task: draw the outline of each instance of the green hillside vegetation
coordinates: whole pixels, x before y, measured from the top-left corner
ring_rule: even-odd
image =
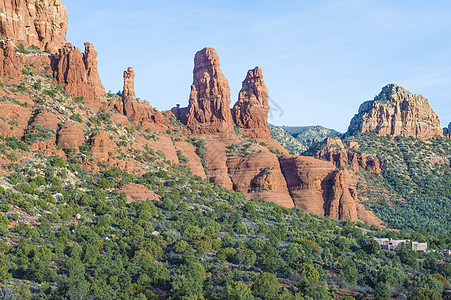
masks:
[[[353,141],[360,144],[359,150],[349,150],[361,153],[374,154],[382,161],[382,173],[378,176],[369,173],[361,169],[359,173],[362,179],[358,186],[359,196],[369,200],[367,204],[380,218],[388,223],[391,227],[400,229],[407,228],[430,234],[449,234],[451,230],[451,173],[450,163],[451,159],[451,139],[440,137],[427,141],[423,141],[412,138],[398,137],[394,138],[388,137],[379,137],[372,133],[365,133],[347,137],[342,141],[347,142]],[[325,145],[319,145],[314,149],[309,150],[311,154],[316,152]]]
[[[395,253],[381,251],[379,244],[363,242],[369,237],[386,237],[424,241],[433,249],[451,248],[450,234],[422,234],[408,230],[393,232],[363,223],[340,222],[306,213],[299,209],[287,209],[262,200],[247,200],[243,194],[234,192],[192,175],[185,167],[171,163],[164,154],[148,147],[135,150],[131,146],[139,135],[149,140],[159,139],[163,135],[143,130],[138,126],[128,129],[111,121],[111,111],[104,110],[94,113],[84,106],[81,98],[74,99],[64,91],[64,87],[51,85],[49,76],[31,73],[28,68],[22,84],[1,86],[11,97],[2,99],[6,102],[13,101],[15,93],[30,93],[35,104],[51,112],[59,112],[62,119],[85,123],[87,140],[99,132],[107,134],[119,149],[117,154],[108,154],[112,158],[126,158],[141,164],[139,175],[94,161],[89,142],[77,149],[66,149],[67,159],[28,151],[35,140],[46,141],[55,133],[39,127],[28,130],[23,141],[10,137],[0,137],[0,155],[2,170],[0,177],[0,297],[7,299],[253,299],[330,299],[341,296],[344,288],[350,290],[356,299],[366,299],[370,293],[377,299],[388,299],[389,295],[420,297],[440,294],[451,278],[451,262],[436,251],[426,254],[412,251],[407,245]],[[120,188],[132,184],[140,184],[162,198],[154,201],[129,201]],[[165,133],[173,139],[190,140],[182,132],[175,129]],[[83,171],[82,163],[91,164],[100,170],[95,175]],[[205,149],[203,142],[193,141],[201,158]],[[244,153],[251,147],[236,144],[236,153]],[[435,193],[445,200],[446,190]],[[179,159],[186,160],[179,152]]]

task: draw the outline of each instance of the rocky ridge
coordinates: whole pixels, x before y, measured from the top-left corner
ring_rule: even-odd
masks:
[[[332,214],[339,219],[357,219],[356,205],[349,205],[349,190],[345,174],[338,174],[333,164],[312,158],[300,157],[290,157],[287,150],[270,138],[267,120],[269,98],[260,67],[248,71],[237,102],[231,110],[230,90],[227,80],[220,69],[218,53],[212,48],[206,48],[196,53],[194,61],[193,82],[191,88],[189,106],[185,109],[177,109],[174,115],[157,111],[146,102],[137,100],[134,90],[134,70],[130,67],[124,74],[124,87],[121,97],[105,93],[97,68],[97,53],[91,43],[85,43],[85,53],[68,43],[63,45],[54,56],[43,54],[20,55],[28,74],[35,72],[50,90],[42,91],[36,88],[33,92],[21,94],[22,100],[5,108],[5,123],[14,121],[17,127],[3,126],[5,135],[15,136],[23,140],[28,139],[32,149],[47,155],[57,155],[69,159],[75,155],[84,169],[95,174],[107,166],[140,174],[152,167],[142,158],[151,153],[158,153],[166,161],[191,167],[193,173],[230,189],[242,192],[249,198],[261,198],[288,207],[298,206],[320,215]],[[10,46],[5,48],[3,65],[8,67],[12,65],[8,59],[15,59]],[[26,75],[24,89],[32,91],[37,81],[32,75]],[[53,85],[45,82],[47,66],[53,70]],[[339,194],[333,192],[334,183],[341,188]],[[34,105],[37,100],[47,108],[44,113],[41,106]],[[7,69],[3,76],[14,73],[12,68]],[[174,121],[179,116],[185,127]],[[131,159],[141,152],[138,159]],[[308,160],[308,164],[296,162]],[[232,130],[236,124],[238,131]],[[301,195],[311,195],[308,199]]]
[[[348,129],[348,134],[352,134],[358,132],[363,133],[373,131],[379,136],[385,136],[389,135],[393,137],[399,136],[410,137],[414,137],[420,139],[427,139],[443,135],[443,131],[440,127],[440,121],[438,116],[432,109],[426,98],[420,95],[416,95],[412,94],[403,88],[394,84],[389,84],[382,89],[381,93],[372,100],[365,102],[360,106],[359,111],[353,118]]]

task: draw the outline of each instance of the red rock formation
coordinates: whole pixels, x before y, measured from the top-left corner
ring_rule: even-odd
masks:
[[[335,173],[332,180],[332,190],[328,206],[328,214],[331,218],[339,220],[346,220],[357,221],[357,214],[356,201],[351,195],[349,188],[349,176],[346,170],[342,170]]]
[[[268,201],[276,202],[279,205],[290,208],[295,206],[288,191],[285,179],[282,174],[277,156],[271,153],[256,153],[243,157],[236,157],[230,158],[227,162],[229,175],[233,183],[233,190],[245,193],[248,198],[262,198]]]
[[[91,144],[92,146],[91,151],[92,155],[90,156],[95,160],[101,162],[106,162],[110,158],[110,154],[114,154],[116,153],[115,148],[115,143],[105,134],[101,132],[100,131],[93,139],[92,137]]]
[[[80,146],[85,143],[84,128],[84,124],[71,122],[66,122],[60,129],[57,135],[57,145],[64,149],[69,148],[75,149],[78,151]]]
[[[249,70],[245,79],[242,84],[242,88],[239,94],[239,98],[232,110],[232,116],[235,123],[238,126],[245,129],[243,133],[254,138],[261,138],[270,137],[267,119],[269,108],[269,97],[267,88],[263,80],[262,71],[260,67],[256,67],[255,69]]]
[[[17,79],[17,80],[21,80],[22,76],[22,63],[19,57],[15,54],[14,49],[14,44],[10,41],[0,41],[0,78],[8,79],[9,77],[13,77]]]
[[[0,135],[9,136],[13,136],[18,138],[22,138],[28,126],[28,123],[31,117],[32,111],[30,108],[25,108],[16,104],[8,102],[0,103],[0,114],[6,121],[0,119]],[[10,124],[11,120],[15,125]]]
[[[201,134],[232,132],[233,128],[233,123],[230,108],[230,90],[228,82],[221,70],[217,53],[213,48],[206,48],[196,53],[194,62],[193,83],[191,90],[188,109],[182,119],[192,133]]]
[[[177,151],[180,151],[182,155],[188,159],[188,161],[186,162],[180,162],[182,163],[187,167],[191,168],[192,174],[195,175],[199,176],[205,180],[206,176],[205,171],[200,158],[196,153],[196,150],[193,144],[187,142],[181,141],[174,143]]]
[[[88,42],[85,42],[85,47],[84,60],[86,72],[87,80],[87,84],[94,89],[94,93],[97,97],[101,96],[105,94],[105,89],[100,79],[97,66],[97,53],[93,45]]]
[[[358,152],[359,146],[357,142],[351,142],[345,146],[341,140],[337,138],[325,138],[324,143],[325,147],[313,155],[317,158],[326,160],[334,164],[338,168],[348,168],[356,172],[361,168],[375,174],[381,173],[381,162],[376,156]]]
[[[161,197],[153,192],[153,191],[149,189],[142,185],[136,184],[130,184],[132,185],[123,186],[118,189],[119,192],[125,192],[127,196],[127,200],[130,202],[138,201],[155,200],[159,200]]]
[[[23,43],[26,46],[36,45],[42,49],[47,48],[54,51],[60,48],[66,41],[66,35],[68,22],[68,18],[66,9],[62,4],[60,0],[0,0],[0,35],[11,39],[17,44]]]
[[[388,135],[395,136],[413,137],[421,139],[427,139],[443,135],[443,131],[440,127],[440,122],[439,118],[430,106],[426,98],[420,95],[414,95],[402,88],[393,84],[389,84],[383,88],[381,93],[373,100],[365,102],[360,106],[359,111],[353,118],[348,129],[348,133],[374,131],[380,136],[384,136]]]
[[[36,126],[38,125],[44,128],[49,129],[56,133],[59,127],[60,120],[58,116],[53,113],[44,110],[42,111],[36,112],[34,117],[30,124],[32,126]]]
[[[123,106],[122,110],[125,116],[127,116],[132,122],[137,123],[145,123],[151,122],[160,124],[164,122],[165,117],[162,113],[155,109],[151,107],[149,103],[144,101],[139,101],[136,97],[134,89],[134,82],[135,74],[133,68],[129,67],[127,71],[124,71],[124,86],[122,94]]]
[[[296,156],[298,157],[283,157],[279,158],[282,171],[285,176],[290,194],[294,202],[295,206],[303,209],[307,212],[322,216],[329,215],[334,218],[343,219],[350,219],[352,220],[357,218],[356,203],[354,199],[350,196],[346,173],[340,172],[336,172],[333,164],[310,157]]]
[[[85,55],[82,54],[79,49],[69,44],[62,48],[56,56],[56,62],[54,66],[54,79],[55,83],[60,85],[63,84],[66,86],[66,90],[74,97],[83,97],[86,104],[99,104],[100,102],[99,97],[105,93],[103,86],[100,81],[97,69],[96,53],[92,45],[88,43],[85,43]]]

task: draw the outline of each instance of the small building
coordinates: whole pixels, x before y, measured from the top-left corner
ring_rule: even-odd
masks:
[[[366,242],[372,242],[374,241],[380,244],[382,249],[385,250],[392,251],[396,251],[396,248],[401,244],[411,243],[412,247],[412,250],[425,252],[427,249],[427,243],[420,243],[415,241],[403,240],[394,240],[390,238],[371,238],[366,240]]]

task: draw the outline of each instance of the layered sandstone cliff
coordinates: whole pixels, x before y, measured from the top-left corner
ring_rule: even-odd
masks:
[[[0,41],[0,78],[7,78],[12,77],[18,80],[22,79],[22,63],[19,57],[15,54],[14,49],[14,44],[10,41]]]
[[[225,133],[233,131],[233,123],[230,108],[230,88],[227,80],[220,69],[219,58],[214,48],[205,48],[196,53],[194,61],[193,82],[190,94],[189,105],[182,119],[184,123],[192,133],[200,134],[219,133]]]
[[[55,60],[53,68],[53,77],[56,84],[65,85],[66,91],[75,97],[83,97],[86,104],[100,104],[100,99],[99,98],[105,94],[105,90],[101,82],[97,69],[97,53],[94,49],[93,45],[89,43],[85,43],[85,52],[84,54],[77,48],[68,43],[55,55]]]
[[[359,144],[355,142],[351,142],[345,145],[343,143],[339,138],[329,138],[324,139],[324,147],[315,153],[313,154],[316,158],[326,160],[334,164],[338,168],[347,168],[352,170],[358,172],[361,168],[370,172],[370,173],[377,174],[381,173],[382,169],[380,160],[375,156],[357,151],[359,148]]]
[[[403,88],[393,84],[389,84],[383,88],[380,94],[373,100],[365,102],[360,106],[359,111],[353,118],[348,129],[348,133],[361,132],[361,133],[373,131],[380,136],[384,136],[389,135],[394,137],[398,136],[411,137],[422,139],[427,139],[432,138],[437,135],[443,135],[443,131],[440,127],[440,121],[438,116],[432,109],[426,98],[420,95],[416,95],[412,94]]]
[[[11,39],[17,44],[23,44],[27,46],[35,45],[42,49],[46,48],[55,51],[63,46],[66,42],[66,35],[68,24],[68,17],[66,8],[63,6],[60,0],[0,0],[0,35]]]
[[[309,157],[297,156],[295,157],[281,157],[280,162],[281,168],[287,182],[288,189],[296,207],[301,208],[306,211],[321,216],[328,215],[335,219],[344,219],[357,220],[356,200],[350,195],[348,180],[348,173],[341,171],[336,171],[334,165],[328,162]]]
[[[239,94],[239,98],[232,110],[232,116],[235,124],[244,129],[243,133],[254,138],[265,138],[270,137],[269,131],[269,127],[267,119],[269,108],[269,99],[268,90],[263,80],[262,68],[256,67],[255,69],[249,70],[245,79],[242,84],[242,88]]]

